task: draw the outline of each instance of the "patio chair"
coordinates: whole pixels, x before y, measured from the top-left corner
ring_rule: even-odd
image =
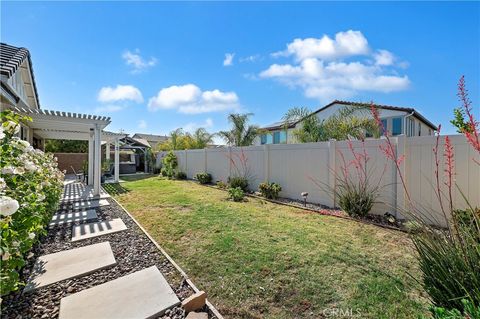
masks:
[[[80,171],[77,173],[73,167],[72,165],[71,168],[73,172],[76,177],[77,182],[78,181],[81,181],[81,178],[84,177],[84,173]]]
[[[104,174],[105,177],[108,178],[109,178],[113,177],[114,173],[114,165],[112,164],[111,163],[109,171],[106,171]]]

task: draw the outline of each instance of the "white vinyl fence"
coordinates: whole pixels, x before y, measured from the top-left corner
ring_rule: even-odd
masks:
[[[243,147],[224,147],[211,149],[176,151],[179,163],[179,169],[185,172],[188,178],[193,178],[197,173],[206,172],[211,174],[214,181],[227,181],[228,177],[236,175],[238,170],[242,168],[242,158],[246,159],[250,178],[249,182],[251,190],[256,190],[262,181],[276,182],[282,186],[280,196],[293,199],[301,199],[301,192],[309,192],[308,201],[334,207],[338,204],[328,189],[333,189],[336,184],[335,172],[339,172],[343,164],[342,156],[347,163],[354,159],[347,141],[332,141],[316,143],[294,144],[277,144]],[[446,225],[435,190],[435,163],[433,150],[436,140],[434,136],[409,137],[398,136],[391,139],[395,146],[397,156],[406,156],[400,165],[410,198],[418,210],[427,214],[426,218],[434,224]],[[389,212],[401,218],[408,207],[407,193],[403,190],[400,177],[393,162],[387,159],[379,146],[385,144],[385,139],[369,139],[364,142],[365,150],[369,158],[368,167],[371,182],[381,186],[380,202],[375,205],[371,213],[382,214]],[[461,134],[449,136],[453,146],[455,157],[455,183],[452,195],[455,208],[463,208],[467,206],[461,192],[467,197],[471,206],[480,206],[480,166],[473,161],[480,162],[480,157]],[[440,166],[439,171],[441,188],[445,201],[448,196],[444,173],[445,169],[443,151],[445,147],[443,135],[440,140],[439,151]],[[359,140],[352,142],[354,150],[363,153],[363,146]],[[160,152],[157,157],[158,166],[166,152]]]

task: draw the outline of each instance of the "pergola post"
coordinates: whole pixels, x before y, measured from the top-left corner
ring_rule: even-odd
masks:
[[[94,133],[93,130],[90,130],[88,142],[88,173],[87,171],[88,177],[88,185],[93,185],[93,178],[94,166],[93,168],[94,160],[94,136],[93,138]]]
[[[105,153],[105,158],[107,161],[110,160],[110,143],[108,140],[105,145],[106,146]]]
[[[94,188],[94,196],[96,196],[100,195],[101,173],[101,130],[100,126],[97,124],[95,125],[94,134],[94,180],[93,184]]]
[[[120,150],[119,141],[119,137],[115,138],[115,145],[114,164],[114,180],[117,184],[119,181],[119,148]]]
[[[147,151],[148,150],[144,149],[144,172],[146,173],[148,172],[147,161]]]

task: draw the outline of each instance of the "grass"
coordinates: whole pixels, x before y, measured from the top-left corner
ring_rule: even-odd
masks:
[[[352,312],[362,318],[415,318],[426,309],[425,295],[416,281],[409,275],[418,276],[419,272],[415,257],[415,251],[406,234],[329,216],[325,216],[252,198],[240,203],[228,201],[226,192],[196,184],[190,181],[173,181],[153,177],[121,184],[126,191],[115,196],[189,275],[199,288],[207,291],[209,298],[226,318],[320,318],[328,316],[334,311],[345,314]]]

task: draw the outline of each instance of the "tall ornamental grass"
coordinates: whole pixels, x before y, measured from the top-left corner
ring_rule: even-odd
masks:
[[[0,113],[1,118],[0,135],[1,144],[0,153],[0,254],[0,294],[4,295],[21,287],[23,284],[20,280],[20,271],[25,264],[31,248],[38,240],[41,235],[46,234],[46,227],[58,205],[62,190],[64,174],[59,170],[55,159],[52,154],[46,154],[39,150],[34,150],[30,144],[16,137],[20,129],[20,123],[31,119],[15,114],[10,111]]]
[[[393,161],[400,176],[400,181],[405,191],[408,203],[407,211],[403,213],[417,223],[416,231],[411,233],[411,237],[418,253],[418,258],[422,276],[419,280],[435,306],[448,310],[456,310],[461,313],[467,314],[466,304],[480,314],[480,218],[479,209],[469,204],[469,199],[464,196],[468,209],[460,210],[455,209],[452,195],[454,188],[458,188],[455,183],[455,167],[454,150],[448,135],[444,140],[444,150],[440,151],[440,127],[438,128],[436,144],[433,149],[435,169],[435,178],[433,184],[441,212],[448,225],[443,229],[434,228],[428,221],[429,212],[424,210],[421,204],[412,201],[406,185],[404,177],[401,173],[400,165],[395,152],[395,145],[391,142],[388,132],[386,136],[386,143],[381,147],[387,157]],[[455,123],[460,132],[464,135],[471,146],[480,154],[479,122],[475,120],[463,77],[461,77],[458,88],[458,95],[462,105],[462,109],[457,109]],[[371,111],[380,128],[385,131],[380,120],[378,112],[372,105]],[[440,170],[442,162],[445,169],[442,174]],[[442,191],[443,183],[446,187],[446,191]],[[479,165],[478,161],[471,159]]]

